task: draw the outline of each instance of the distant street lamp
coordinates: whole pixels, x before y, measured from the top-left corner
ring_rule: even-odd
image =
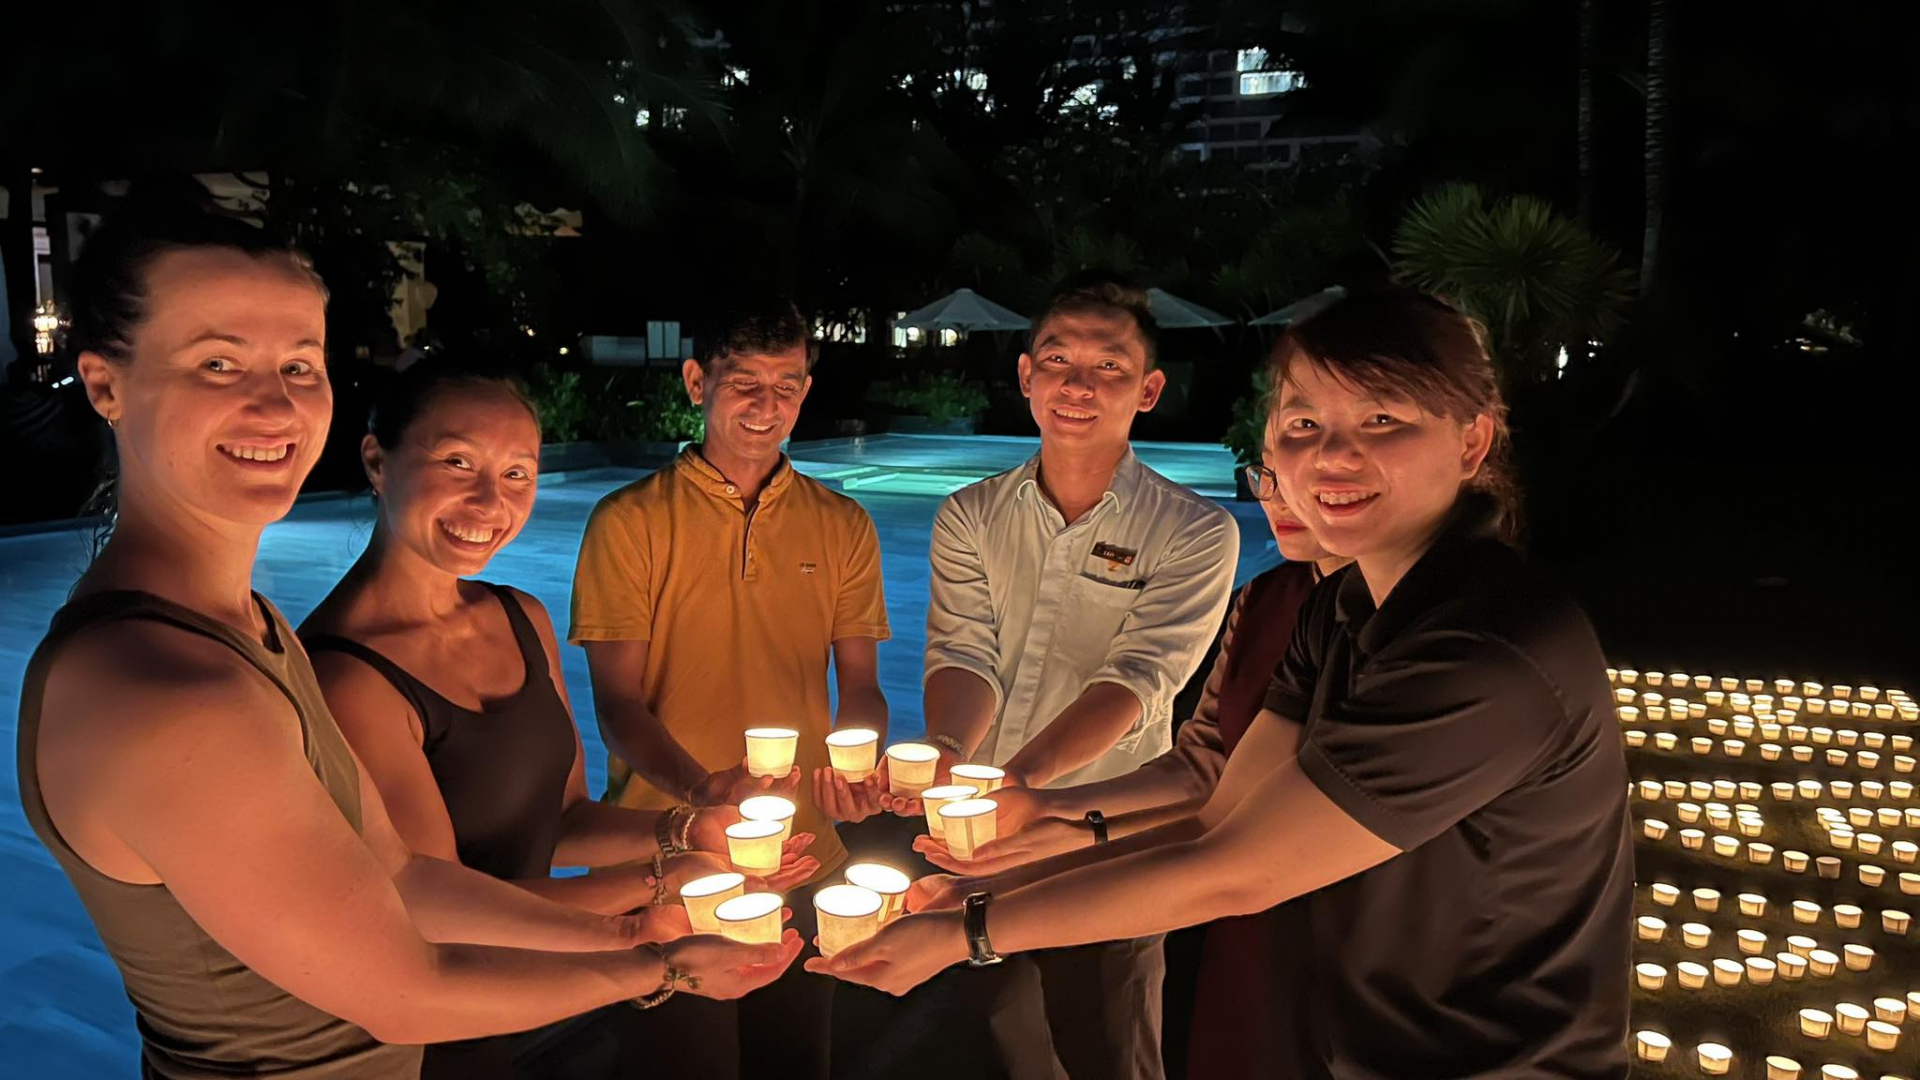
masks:
[[[36,351],[42,356],[52,354],[55,348],[54,335],[60,324],[60,319],[51,304],[43,304],[36,307],[32,320],[35,336]]]

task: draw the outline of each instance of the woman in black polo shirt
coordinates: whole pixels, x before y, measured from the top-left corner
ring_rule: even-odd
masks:
[[[1306,892],[1314,932],[1306,955],[1275,955],[1273,964],[1308,964],[1312,1001],[1301,1034],[1331,1077],[1625,1077],[1632,866],[1624,763],[1614,729],[1602,654],[1582,611],[1523,564],[1510,546],[1515,492],[1506,472],[1504,407],[1479,328],[1450,306],[1398,289],[1352,295],[1293,327],[1276,355],[1277,470],[1283,494],[1328,550],[1356,559],[1311,596],[1261,712],[1199,817],[987,879],[931,881],[918,891],[930,913],[896,922],[870,941],[808,966],[898,993],[968,957],[1142,935],[1266,908]]]

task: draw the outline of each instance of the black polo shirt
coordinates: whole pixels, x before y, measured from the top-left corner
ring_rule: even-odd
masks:
[[[1599,645],[1584,613],[1495,539],[1458,527],[1443,535],[1376,609],[1357,565],[1332,576],[1309,598],[1265,704],[1304,725],[1298,762],[1309,779],[1350,817],[1403,853],[1308,897],[1313,989],[1308,1036],[1331,1076],[1344,1078],[1626,1077],[1633,863],[1626,772]]]

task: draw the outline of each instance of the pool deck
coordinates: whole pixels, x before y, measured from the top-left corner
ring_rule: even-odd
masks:
[[[0,964],[0,1074],[52,1079],[128,1075],[137,1071],[138,1039],[120,981],[65,878],[20,815],[15,769],[17,707],[0,712]],[[1038,448],[1034,438],[884,436],[794,445],[795,467],[847,492],[870,512],[878,528],[892,639],[880,646],[880,681],[891,710],[893,737],[913,737],[922,731],[920,688],[931,524],[942,496],[962,485],[1020,464]],[[302,500],[285,520],[266,530],[256,568],[255,585],[296,624],[310,612],[364,547],[374,518],[367,499],[324,496]],[[79,526],[0,538],[0,686],[16,701],[28,657],[88,559],[90,531]],[[486,576],[536,595],[563,621],[569,606],[574,560],[587,515],[601,496],[643,474],[643,469],[597,469],[548,477],[528,524],[516,541],[495,558]],[[1140,458],[1157,471],[1221,501],[1241,525],[1238,583],[1281,561],[1257,504],[1231,501],[1233,458],[1219,446],[1135,443]],[[563,670],[584,742],[591,790],[604,786],[605,752],[597,731],[584,652],[563,645]]]

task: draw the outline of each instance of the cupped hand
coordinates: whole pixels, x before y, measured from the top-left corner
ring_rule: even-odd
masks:
[[[781,868],[775,872],[764,877],[768,890],[783,893],[811,879],[821,869],[818,859],[804,853],[815,841],[814,833],[801,832],[792,834],[783,846]]]
[[[980,878],[949,874],[933,874],[920,877],[910,884],[905,900],[907,911],[918,913],[959,908],[968,894],[981,889]]]
[[[803,943],[798,931],[787,928],[778,944],[747,945],[716,935],[696,935],[681,938],[663,947],[668,963],[698,980],[698,986],[687,989],[695,995],[720,1000],[731,1000],[772,983],[786,970],[801,950]]]
[[[818,768],[812,773],[812,789],[814,804],[829,818],[836,821],[857,822],[883,810],[886,791],[883,777],[877,772],[857,783],[849,783],[833,768]]]
[[[1013,836],[1003,836],[976,846],[970,859],[962,860],[953,856],[945,843],[926,835],[915,837],[913,848],[934,865],[951,872],[980,876],[996,873],[1086,846],[1092,835],[1076,823],[1058,818],[1040,818]]]
[[[689,843],[694,850],[726,855],[729,851],[725,829],[742,820],[737,805],[716,805],[697,808],[689,833]]]
[[[684,906],[675,899],[664,903],[640,909],[631,916],[637,923],[635,940],[639,942],[664,943],[690,935],[692,930],[687,912]]]
[[[944,911],[930,914],[902,916],[886,926],[874,936],[842,950],[829,960],[814,956],[805,962],[806,970],[870,986],[900,997],[942,970],[968,958],[959,911]]]

